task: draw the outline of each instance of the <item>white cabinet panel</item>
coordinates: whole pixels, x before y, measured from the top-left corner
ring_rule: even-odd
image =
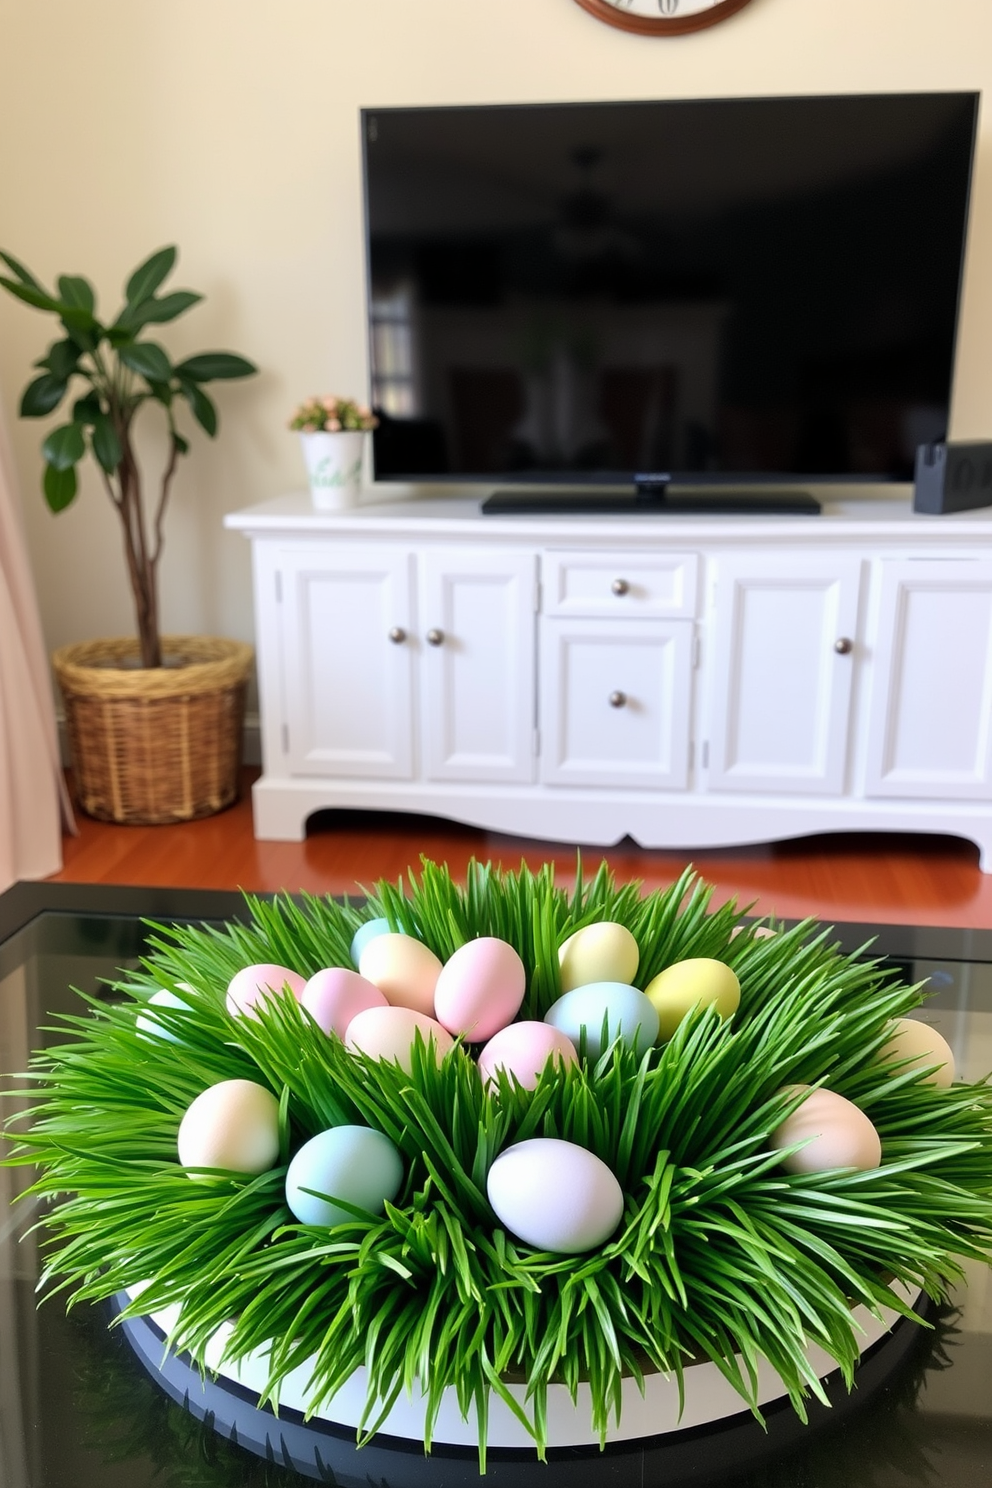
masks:
[[[870,795],[972,799],[990,799],[992,790],[992,559],[964,558],[883,561],[876,663],[869,719],[867,791]]]
[[[719,559],[712,672],[708,784],[711,789],[839,794],[845,785],[849,714],[862,561],[848,555],[755,555]]]
[[[695,616],[699,559],[697,553],[618,550],[600,552],[553,550],[543,556],[544,612],[551,615],[618,618],[687,617]]]
[[[425,778],[432,780],[529,781],[534,778],[536,557],[531,553],[482,547],[476,550],[434,549],[421,554],[420,624]]]
[[[279,579],[282,595],[280,608],[286,685],[285,749],[289,771],[299,774],[407,779],[413,775],[413,744],[411,726],[411,650],[407,634],[411,628],[413,558],[400,550],[372,545],[336,548],[329,546],[282,553]],[[404,639],[389,639],[399,629]]]
[[[546,617],[542,623],[542,780],[549,784],[612,785],[683,789],[688,781],[691,666],[693,627],[691,621],[603,621]]]

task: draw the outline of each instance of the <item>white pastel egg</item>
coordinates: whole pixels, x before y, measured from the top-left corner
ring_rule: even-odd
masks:
[[[379,988],[391,1005],[409,1008],[433,1018],[435,1010],[434,997],[435,987],[442,968],[442,962],[426,945],[410,936],[392,932],[379,935],[368,941],[361,953],[359,968],[360,975]]]
[[[242,1015],[256,1017],[258,1008],[288,985],[298,1002],[306,984],[306,978],[293,970],[274,963],[260,963],[241,968],[232,978],[227,988],[226,1003],[228,1012],[235,1016]]]
[[[470,1042],[484,1042],[512,1022],[522,1003],[526,988],[526,972],[519,954],[510,944],[496,937],[478,937],[461,946],[442,967],[434,989],[435,1017],[450,1033],[463,1035]]]
[[[309,1013],[325,1034],[335,1033],[343,1039],[351,1021],[360,1012],[372,1007],[384,1007],[388,1005],[386,999],[379,989],[356,972],[346,968],[335,967],[320,970],[307,981],[300,999],[301,1006]]]
[[[872,1170],[881,1164],[881,1144],[877,1131],[865,1113],[852,1102],[835,1092],[822,1088],[813,1089],[799,1107],[772,1132],[769,1143],[774,1150],[783,1150],[800,1141],[806,1144],[783,1158],[782,1165],[792,1173],[819,1173],[842,1168]],[[804,1087],[785,1087],[788,1092],[798,1091]]]
[[[413,1052],[418,1032],[426,1046],[432,1049],[436,1063],[455,1045],[452,1036],[435,1020],[411,1008],[387,1006],[379,1008],[370,1008],[357,1014],[346,1029],[345,1044],[350,1051],[363,1053],[377,1060],[397,1061],[407,1073],[411,1073]]]
[[[195,1098],[186,1111],[179,1126],[178,1139],[179,1162],[184,1168],[222,1169],[255,1176],[275,1165],[279,1152],[279,1104],[272,1092],[255,1082],[244,1079],[232,1079],[212,1085]]]
[[[562,992],[597,982],[632,983],[636,974],[639,961],[639,948],[632,933],[620,923],[605,921],[582,927],[567,939],[559,949],[560,980]]]
[[[565,1034],[577,1049],[584,1031],[586,1053],[589,1058],[596,1059],[608,1045],[618,1038],[641,1055],[655,1044],[658,1034],[658,1014],[644,993],[629,985],[611,982],[599,982],[572,989],[557,1000],[545,1015],[545,1021]]]
[[[159,989],[148,998],[145,1004],[145,1010],[136,1017],[136,1029],[147,1036],[156,1038],[166,1042],[178,1044],[183,1041],[172,1027],[168,1027],[151,1011],[156,1008],[170,1008],[189,1013],[190,1009],[189,1000],[181,997],[169,989]],[[177,983],[177,987],[195,996],[194,990],[188,983]]]
[[[712,1006],[724,1021],[737,1010],[740,1000],[740,984],[735,972],[723,962],[710,958],[688,958],[664,969],[645,987],[645,994],[659,1014],[659,1040],[666,1041],[671,1038],[682,1019],[694,1006]]]
[[[404,1172],[402,1158],[393,1143],[382,1132],[362,1126],[344,1125],[321,1132],[302,1145],[289,1164],[285,1184],[286,1202],[294,1215],[302,1224],[332,1226],[353,1220],[355,1216],[336,1199],[374,1215],[383,1214],[385,1203],[395,1198],[403,1182]]]
[[[599,1157],[574,1143],[554,1138],[532,1138],[507,1147],[491,1165],[486,1183],[489,1202],[500,1221],[512,1235],[539,1250],[563,1254],[581,1254],[602,1245],[613,1234],[623,1214],[624,1196],[615,1175]]]
[[[352,961],[355,967],[359,966],[362,952],[370,940],[384,934],[393,933],[388,920],[383,917],[377,917],[362,923],[355,932],[351,942],[350,951]]]
[[[900,1072],[934,1066],[921,1082],[947,1089],[953,1082],[955,1075],[954,1054],[949,1044],[935,1028],[917,1019],[903,1018],[894,1021],[891,1027],[891,1037],[879,1053],[884,1060],[912,1061]]]
[[[578,1055],[573,1043],[560,1029],[544,1022],[524,1020],[512,1023],[495,1034],[478,1054],[478,1069],[487,1082],[496,1084],[499,1070],[516,1078],[523,1088],[533,1090],[548,1062],[553,1059],[560,1068],[577,1063]]]

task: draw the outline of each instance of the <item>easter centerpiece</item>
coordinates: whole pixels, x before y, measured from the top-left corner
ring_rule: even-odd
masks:
[[[760,1421],[767,1404],[786,1398],[801,1418],[834,1373],[850,1388],[863,1351],[895,1325],[915,1329],[924,1297],[940,1298],[963,1265],[992,1255],[992,1092],[953,1081],[953,1052],[921,1017],[922,994],[869,954],[844,956],[824,928],[749,924],[687,873],[670,889],[645,895],[602,870],[565,891],[548,868],[507,873],[472,863],[464,888],[430,862],[407,885],[382,884],[360,905],[310,898],[249,901],[250,924],[157,929],[148,958],[118,984],[119,1002],[93,1001],[33,1065],[29,1124],[11,1123],[8,1161],[38,1168],[31,1193],[48,1201],[46,1286],[61,1285],[75,1301],[114,1299],[118,1320],[149,1367],[187,1407],[223,1421],[222,1388],[263,1422],[258,1451],[289,1453],[292,1434],[322,1428],[311,1476],[347,1428],[361,1451],[398,1437],[454,1453],[530,1452],[615,1450],[726,1418]]]

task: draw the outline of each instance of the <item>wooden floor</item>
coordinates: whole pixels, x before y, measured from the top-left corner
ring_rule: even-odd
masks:
[[[500,835],[412,814],[325,812],[313,820],[304,843],[259,842],[253,835],[249,786],[257,772],[245,771],[242,798],[230,810],[195,823],[164,827],[121,827],[79,818],[80,836],[64,840],[64,869],[55,879],[70,882],[328,893],[353,893],[383,877],[395,881],[424,856],[445,863],[457,877],[472,857],[512,867],[552,860],[566,884],[575,871],[577,848]],[[611,849],[581,849],[583,865],[592,870],[604,857],[622,880],[637,879],[649,889],[670,884],[690,861],[716,889],[715,903],[735,896],[743,907],[754,901],[756,913],[778,916],[992,928],[992,876],[979,872],[977,847],[957,839],[928,836],[835,834],[752,848],[682,852],[644,850],[628,840]]]

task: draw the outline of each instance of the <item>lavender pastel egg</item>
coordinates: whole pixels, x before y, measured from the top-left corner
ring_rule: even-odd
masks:
[[[487,1196],[499,1220],[514,1236],[539,1250],[563,1254],[581,1254],[603,1244],[615,1230],[623,1214],[624,1199],[618,1180],[605,1163],[592,1152],[568,1141],[554,1138],[531,1138],[508,1147],[492,1162],[487,1179]]]
[[[463,1035],[470,1042],[484,1042],[512,1022],[522,1003],[526,987],[525,967],[517,951],[505,941],[495,937],[479,937],[461,946],[442,967],[434,991],[435,1017],[450,1033]]]
[[[369,941],[381,935],[392,933],[389,921],[381,916],[364,922],[356,930],[351,942],[350,951],[352,961],[355,967],[359,966],[362,953]]]
[[[418,1032],[423,1040],[433,1051],[435,1062],[439,1062],[454,1045],[453,1037],[437,1021],[411,1008],[388,1006],[370,1008],[357,1014],[346,1030],[345,1043],[349,1051],[363,1053],[377,1060],[396,1060],[408,1074],[412,1068],[412,1054]]]
[[[350,1205],[374,1215],[382,1214],[386,1202],[395,1198],[403,1182],[404,1171],[401,1156],[391,1141],[382,1132],[353,1124],[327,1129],[305,1142],[291,1160],[286,1175],[285,1190],[287,1206],[301,1223],[330,1227],[356,1218],[344,1204]]]
[[[334,1033],[343,1039],[350,1023],[357,1014],[369,1008],[389,1006],[381,991],[355,971],[338,967],[319,970],[307,981],[300,999],[301,1005],[312,1017],[325,1034]]]
[[[545,1021],[560,1030],[578,1047],[584,1030],[586,1050],[589,1057],[595,1060],[611,1042],[619,1038],[641,1056],[657,1041],[659,1022],[657,1012],[643,992],[631,986],[613,982],[596,982],[571,990],[558,999],[545,1015]]]
[[[500,1070],[514,1077],[524,1089],[533,1090],[550,1059],[562,1067],[576,1063],[578,1059],[577,1051],[569,1038],[559,1029],[547,1023],[526,1020],[513,1023],[497,1032],[482,1049],[478,1057],[478,1067],[485,1081],[495,1084]]]
[[[274,963],[258,963],[242,968],[234,975],[228,986],[226,998],[227,1011],[234,1015],[257,1016],[257,1008],[288,985],[298,1002],[306,984],[306,978],[293,970]]]
[[[442,968],[442,962],[426,945],[410,936],[390,932],[375,937],[368,941],[361,953],[358,970],[362,976],[379,988],[390,1005],[409,1008],[433,1018],[435,1010],[434,997],[436,983]]]

